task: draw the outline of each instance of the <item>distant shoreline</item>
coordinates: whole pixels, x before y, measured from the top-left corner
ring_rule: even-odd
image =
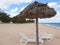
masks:
[[[60,27],[55,26],[47,24],[45,25],[47,25],[57,29],[60,29]]]

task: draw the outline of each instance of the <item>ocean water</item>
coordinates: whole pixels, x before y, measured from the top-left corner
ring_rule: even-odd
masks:
[[[47,25],[57,28],[59,28],[60,30],[60,23],[47,23]]]
[[[60,23],[42,23],[45,24],[58,28],[60,28]]]
[[[55,26],[56,27],[60,27],[60,23],[48,23],[48,25]]]

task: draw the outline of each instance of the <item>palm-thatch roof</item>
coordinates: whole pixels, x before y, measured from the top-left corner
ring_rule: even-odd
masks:
[[[54,9],[49,7],[47,4],[40,3],[36,1],[35,2],[29,5],[21,12],[20,12],[19,16],[22,17],[22,16],[28,18],[36,18],[37,15],[38,17],[39,18],[49,18],[55,16],[56,13]]]

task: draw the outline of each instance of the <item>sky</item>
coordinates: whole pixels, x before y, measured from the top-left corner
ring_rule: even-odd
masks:
[[[43,3],[48,3],[48,6],[54,8],[55,9],[57,13],[56,16],[53,17],[48,19],[49,18],[43,19],[39,19],[39,23],[60,23],[60,0],[0,0],[0,9],[1,9],[5,12],[10,15],[10,17],[16,16],[17,15],[27,6],[35,1],[37,1]]]

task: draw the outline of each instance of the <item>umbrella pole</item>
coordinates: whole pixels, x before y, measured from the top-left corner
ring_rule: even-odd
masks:
[[[38,17],[36,17],[36,45],[39,45],[39,41],[38,30]]]

